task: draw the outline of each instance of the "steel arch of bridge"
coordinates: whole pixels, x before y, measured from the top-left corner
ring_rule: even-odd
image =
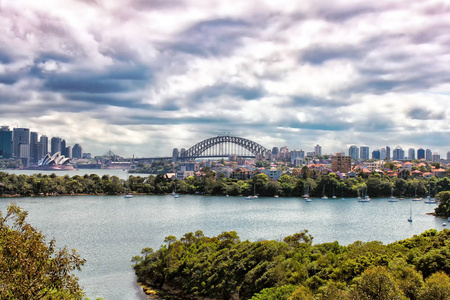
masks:
[[[220,144],[230,144],[230,143],[238,145],[252,153],[254,156],[260,155],[265,158],[267,153],[268,155],[269,150],[261,145],[257,143],[247,139],[239,137],[229,136],[219,136],[211,138],[202,141],[193,146],[186,151],[184,157],[194,158],[201,157],[201,154],[213,147]],[[230,156],[235,153],[229,153]]]

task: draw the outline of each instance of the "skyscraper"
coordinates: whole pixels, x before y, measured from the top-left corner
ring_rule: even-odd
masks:
[[[385,160],[386,158],[386,150],[385,148],[381,148],[380,153],[380,158],[381,160]]]
[[[23,144],[29,145],[30,143],[30,132],[28,128],[13,128],[13,156],[19,158],[21,154],[20,152],[20,145]],[[29,157],[29,154],[25,156]],[[23,152],[22,154],[25,155]]]
[[[322,148],[318,143],[314,148],[315,155],[317,156],[321,156],[322,154]]]
[[[0,157],[5,158],[11,158],[12,156],[12,130],[11,132],[8,126],[2,126],[0,129]]]
[[[440,155],[438,153],[434,152],[432,156],[432,162],[440,162]]]
[[[360,156],[361,160],[368,160],[369,158],[369,147],[367,146],[361,146],[360,149]]]
[[[388,146],[386,146],[386,158],[389,162],[391,159],[391,154],[390,147]]]
[[[417,159],[425,159],[425,150],[423,148],[419,148],[417,151]]]
[[[353,145],[349,147],[349,155],[352,159],[357,160],[359,160],[359,148],[355,145]]]
[[[30,162],[33,163],[37,163],[38,159],[38,133],[36,132],[30,132]]]
[[[372,159],[380,159],[380,150],[378,149],[376,149],[372,151]]]
[[[399,146],[397,146],[393,151],[393,160],[404,160],[404,150]]]
[[[430,149],[426,149],[425,156],[426,161],[432,161],[432,151]]]
[[[61,138],[57,137],[52,137],[51,142],[51,155],[56,154],[54,153],[60,152],[61,154]]]
[[[450,161],[450,151],[448,151],[447,154],[447,161]]]
[[[37,156],[39,156],[38,158],[39,160],[43,158],[48,152],[48,137],[46,135],[42,135],[40,138],[40,142],[42,145],[42,153]]]
[[[408,153],[408,159],[410,160],[414,160],[415,158],[415,149],[413,148],[409,148]]]
[[[73,147],[72,152],[72,157],[75,158],[82,158],[83,156],[83,149],[81,145],[77,144],[76,143]],[[177,148],[177,157],[179,157],[179,153]]]

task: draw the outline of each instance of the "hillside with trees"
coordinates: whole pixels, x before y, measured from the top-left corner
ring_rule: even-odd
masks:
[[[150,248],[143,249],[140,256],[133,257],[134,267],[139,282],[162,290],[176,299],[241,299],[264,300],[287,299],[393,299],[450,299],[450,246],[449,242],[450,230],[429,230],[417,236],[386,245],[376,241],[366,243],[357,241],[347,246],[342,246],[337,242],[312,245],[313,237],[309,235],[307,230],[286,237],[281,241],[241,241],[236,231],[224,232],[214,237],[205,237],[201,231],[187,233],[179,239],[173,236],[167,236],[159,250],[155,251]]]

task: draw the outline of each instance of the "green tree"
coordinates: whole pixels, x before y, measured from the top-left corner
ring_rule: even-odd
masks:
[[[420,297],[420,299],[426,300],[430,299],[437,300],[446,300],[450,299],[450,279],[448,275],[442,272],[435,273],[425,280],[425,285]]]
[[[55,240],[51,240],[47,246],[44,235],[26,222],[27,213],[14,204],[10,204],[4,217],[0,212],[0,298],[24,300],[33,299],[82,299],[83,293],[78,283],[78,279],[71,272],[75,270],[80,270],[85,261],[80,258],[76,250],[55,249]]]
[[[377,266],[366,270],[362,274],[359,279],[357,284],[356,293],[361,299],[374,300],[384,300],[405,299],[397,284],[395,280],[387,268],[382,266]]]

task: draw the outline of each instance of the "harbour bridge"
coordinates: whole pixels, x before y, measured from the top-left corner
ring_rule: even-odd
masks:
[[[229,157],[235,155],[238,157],[253,158],[266,158],[271,151],[263,146],[251,140],[239,137],[227,135],[221,135],[209,138],[202,141],[187,149],[183,148],[179,149],[174,147],[171,157],[160,157],[138,158],[134,158],[134,161],[147,161],[166,160],[181,161],[194,160],[198,158],[208,158]]]

